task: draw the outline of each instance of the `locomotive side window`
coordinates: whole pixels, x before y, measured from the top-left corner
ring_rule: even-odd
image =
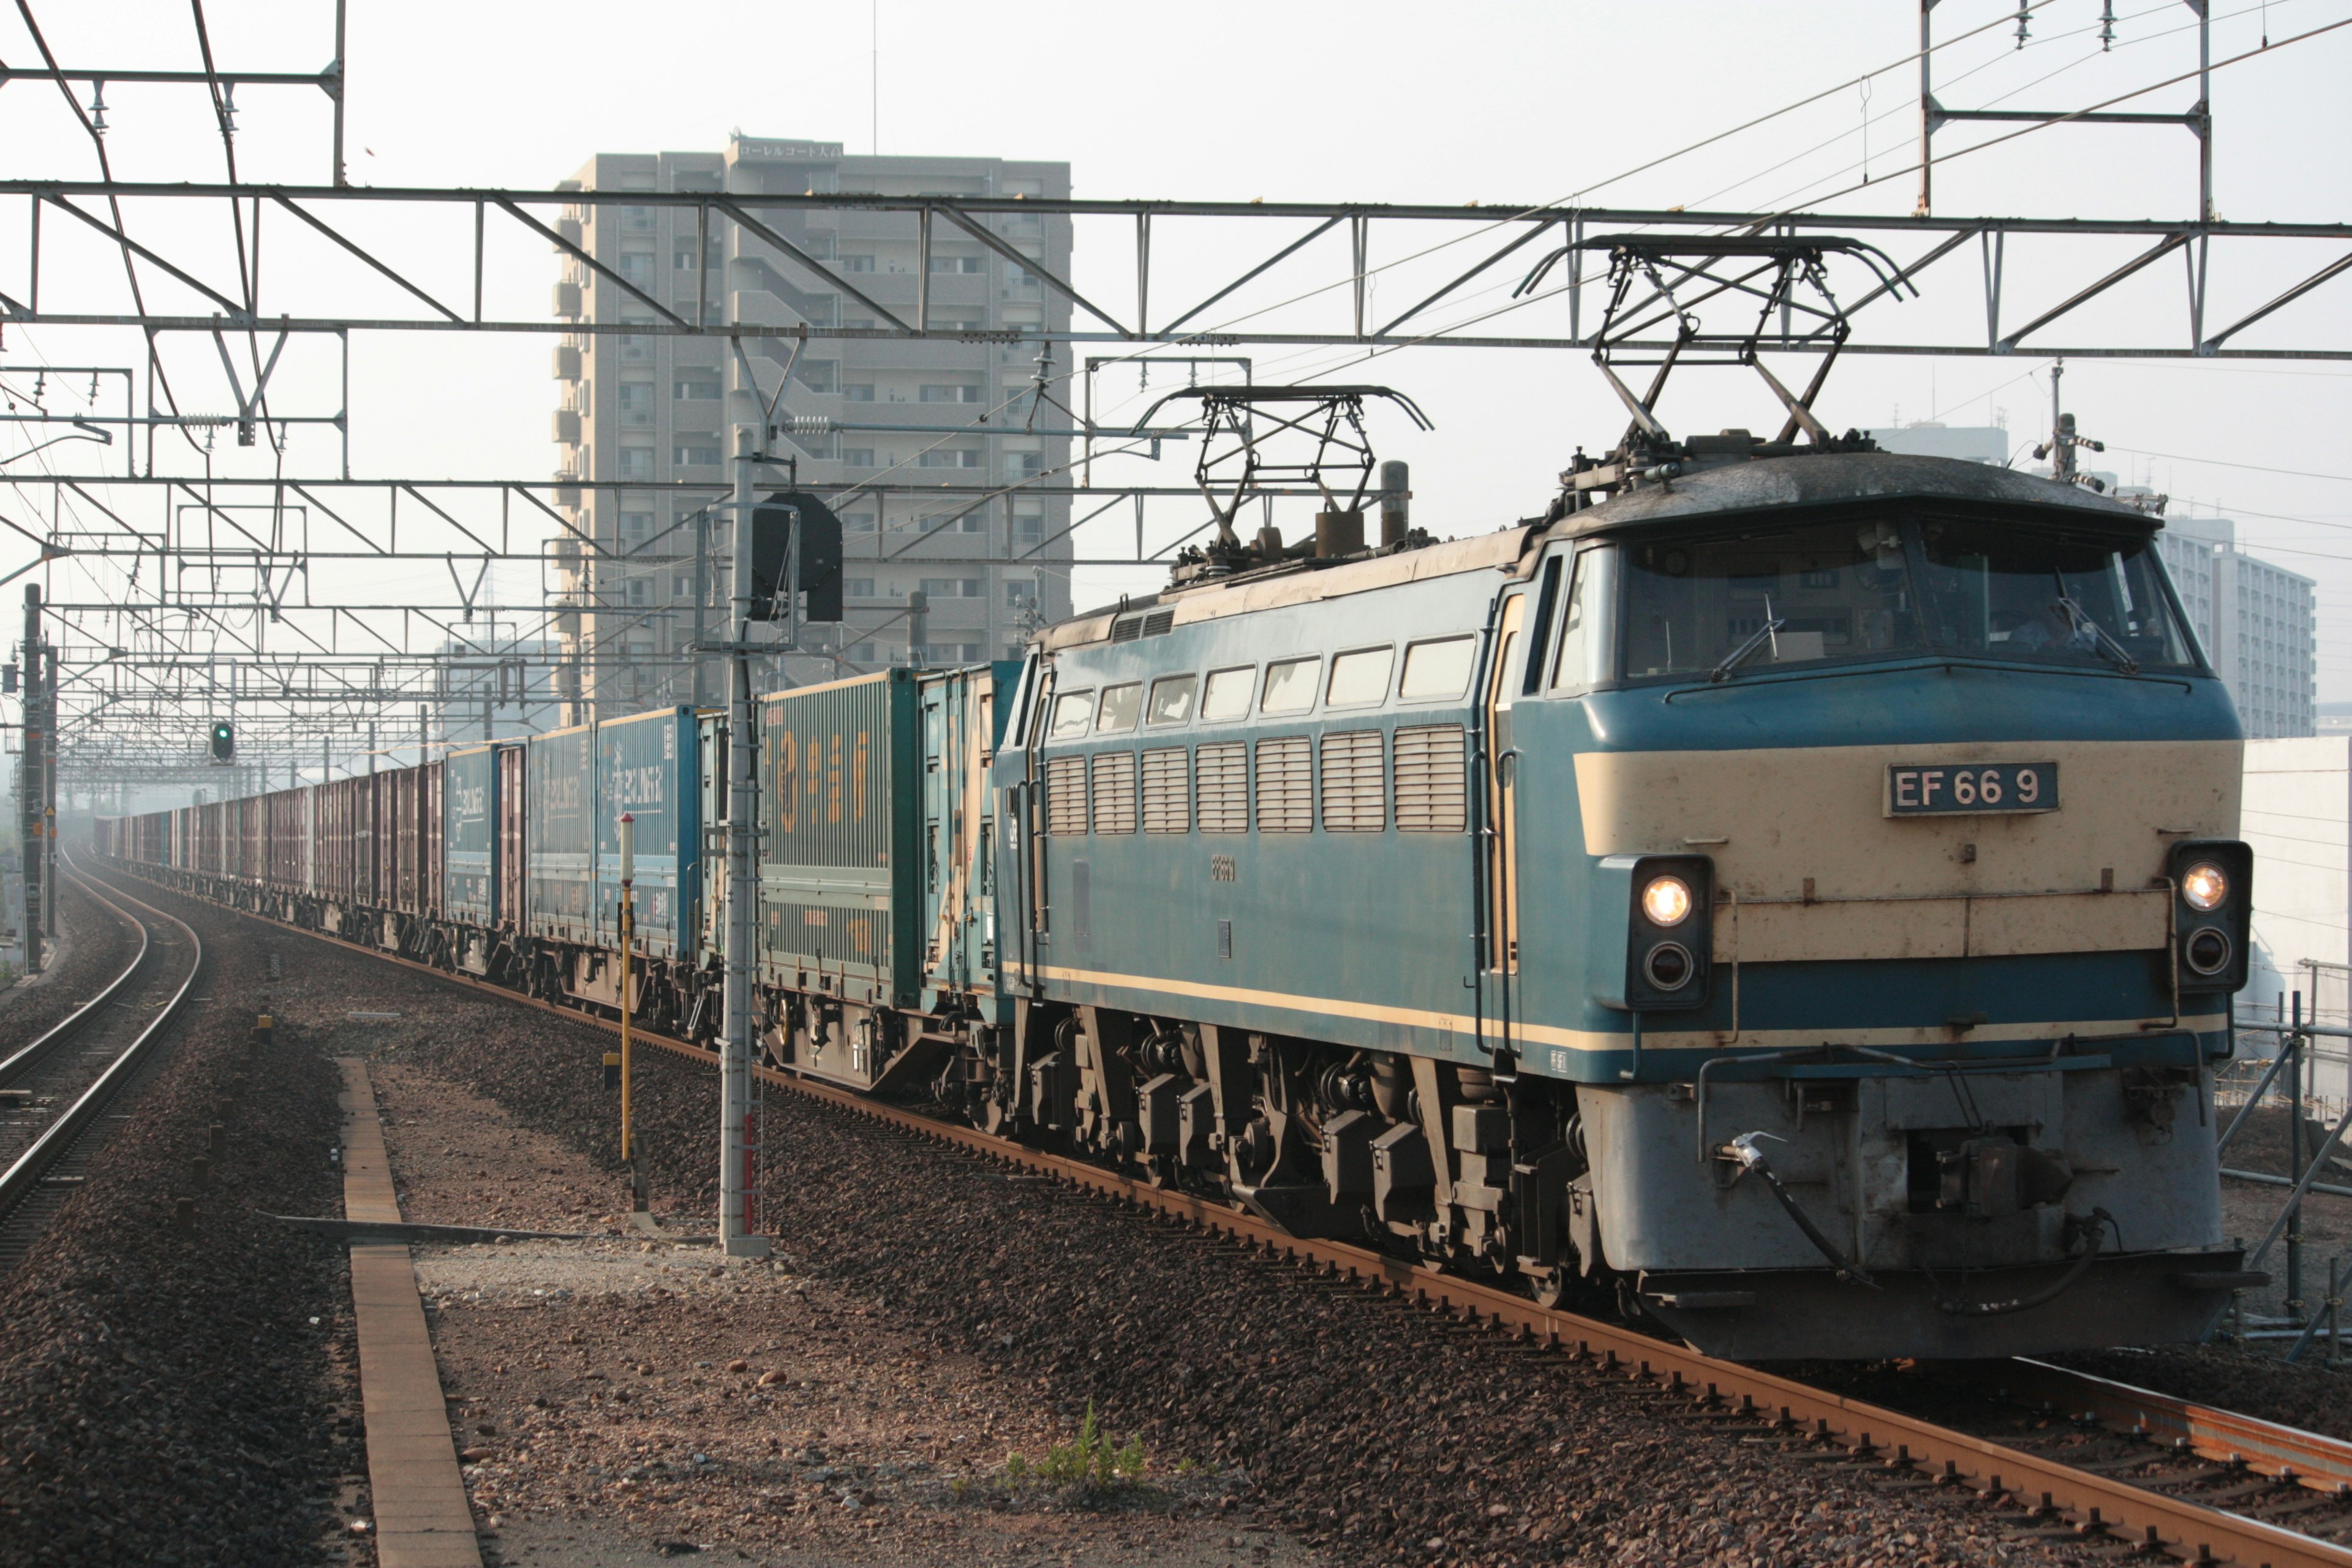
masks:
[[[1180,725],[1191,718],[1194,702],[1198,676],[1187,674],[1160,678],[1152,685],[1146,720],[1148,726]]]
[[[1409,645],[1399,695],[1407,701],[1460,698],[1466,691],[1475,658],[1475,638],[1466,635]]]
[[[1314,706],[1319,656],[1276,662],[1269,666],[1259,711],[1268,714],[1289,714],[1307,711]]]
[[[1325,703],[1330,707],[1365,706],[1380,703],[1386,696],[1393,658],[1393,647],[1381,647],[1339,654],[1333,661]]]
[[[1139,681],[1109,686],[1103,690],[1096,729],[1099,732],[1125,732],[1134,729],[1140,715],[1142,689]]]
[[[1929,518],[1919,529],[1926,565],[1924,595],[1945,646],[1995,657],[2074,663],[2187,667],[2194,662],[2161,586],[2151,540],[2063,533],[2000,522]]]
[[[1580,552],[1574,564],[1572,584],[1562,616],[1562,630],[1551,683],[1552,690],[1581,690],[1607,678],[1611,639],[1605,624],[1615,571],[1616,551],[1604,547]]]
[[[1747,536],[1643,542],[1624,547],[1624,674],[1633,678],[1692,673],[1727,677],[1740,668],[1925,650],[1903,531],[1894,520],[1817,524]]]
[[[1201,706],[1201,717],[1203,721],[1231,721],[1247,715],[1255,673],[1253,666],[1211,671]]]
[[[1094,709],[1093,691],[1089,690],[1064,694],[1057,698],[1053,712],[1051,737],[1057,740],[1082,737],[1087,734],[1092,721]]]

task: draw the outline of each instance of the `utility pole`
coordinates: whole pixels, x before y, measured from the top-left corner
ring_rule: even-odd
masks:
[[[696,650],[692,670],[691,700],[698,711],[709,703],[706,675],[707,659],[701,651],[707,637],[706,608],[709,602],[709,566],[711,544],[710,514],[707,508],[698,510],[694,519],[696,554],[693,580],[692,638]]]
[[[758,449],[757,426],[738,424],[734,428],[733,535],[730,667],[731,684],[730,710],[728,853],[724,963],[719,1226],[722,1246],[729,1256],[761,1258],[769,1252],[768,1237],[752,1232],[748,1223],[755,1146],[751,1090],[751,1063],[755,1031],[752,978],[759,887],[756,865],[757,753],[750,644],[753,613],[752,517],[753,467]]]
[[[24,895],[24,948],[27,973],[37,973],[43,968],[43,889],[46,858],[42,838],[41,781],[44,770],[40,689],[42,668],[39,643],[41,594],[37,584],[27,584],[25,592],[25,625],[22,652],[22,743],[18,784],[20,853]]]
[[[632,1027],[635,995],[633,984],[635,942],[634,901],[634,814],[623,813],[618,821],[620,868],[620,930],[621,939],[620,1027],[621,1159],[629,1174],[633,1213],[641,1215],[648,1213],[646,1179],[637,1161],[633,1129],[633,1074]]]
[[[57,868],[55,849],[57,826],[56,715],[58,678],[58,655],[57,649],[45,642],[42,647],[43,662],[40,778],[42,803],[42,927],[45,937],[53,946],[58,936]]]

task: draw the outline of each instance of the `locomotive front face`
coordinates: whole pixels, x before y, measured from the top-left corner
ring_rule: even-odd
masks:
[[[1554,545],[1560,561],[1550,667],[1508,717],[1519,780],[1506,831],[1517,837],[1517,1045],[1531,1068],[1575,1079],[1590,1171],[1583,1246],[1637,1281],[1649,1310],[1705,1348],[1735,1355],[1983,1354],[2197,1337],[2221,1309],[2238,1258],[2221,1247],[2208,1065],[2230,1049],[2228,996],[2244,982],[2252,866],[2236,836],[2242,739],[2226,696],[2183,631],[2145,523],[2119,510],[1944,498],[1668,521]]]

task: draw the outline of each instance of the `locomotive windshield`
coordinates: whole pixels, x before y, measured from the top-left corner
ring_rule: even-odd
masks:
[[[1738,535],[1633,542],[1622,547],[1622,675],[1629,679],[1702,675],[1727,678],[1743,668],[1946,653],[2083,667],[2190,668],[2194,658],[2174,616],[2149,537],[2054,531],[2045,523],[1929,517],[1817,523]]]

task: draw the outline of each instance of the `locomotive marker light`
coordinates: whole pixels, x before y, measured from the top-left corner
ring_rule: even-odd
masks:
[[[1642,898],[1643,914],[1653,923],[1663,928],[1677,927],[1688,915],[1692,906],[1689,887],[1679,879],[1669,875],[1653,879],[1644,888]]]
[[[1628,919],[1622,927],[1596,923],[1591,971],[1602,1005],[1635,1015],[1635,1059],[1638,1072],[1640,1022],[1643,1014],[1693,1011],[1707,1005],[1711,960],[1712,860],[1706,856],[1625,855],[1601,858],[1594,895],[1595,907],[1606,908],[1612,897],[1622,897]]]
[[[2252,851],[2243,842],[2206,840],[2176,843],[2168,858],[2168,878],[2175,890],[2175,948],[2179,989],[2184,993],[2232,992],[2243,986],[2249,976]]]

